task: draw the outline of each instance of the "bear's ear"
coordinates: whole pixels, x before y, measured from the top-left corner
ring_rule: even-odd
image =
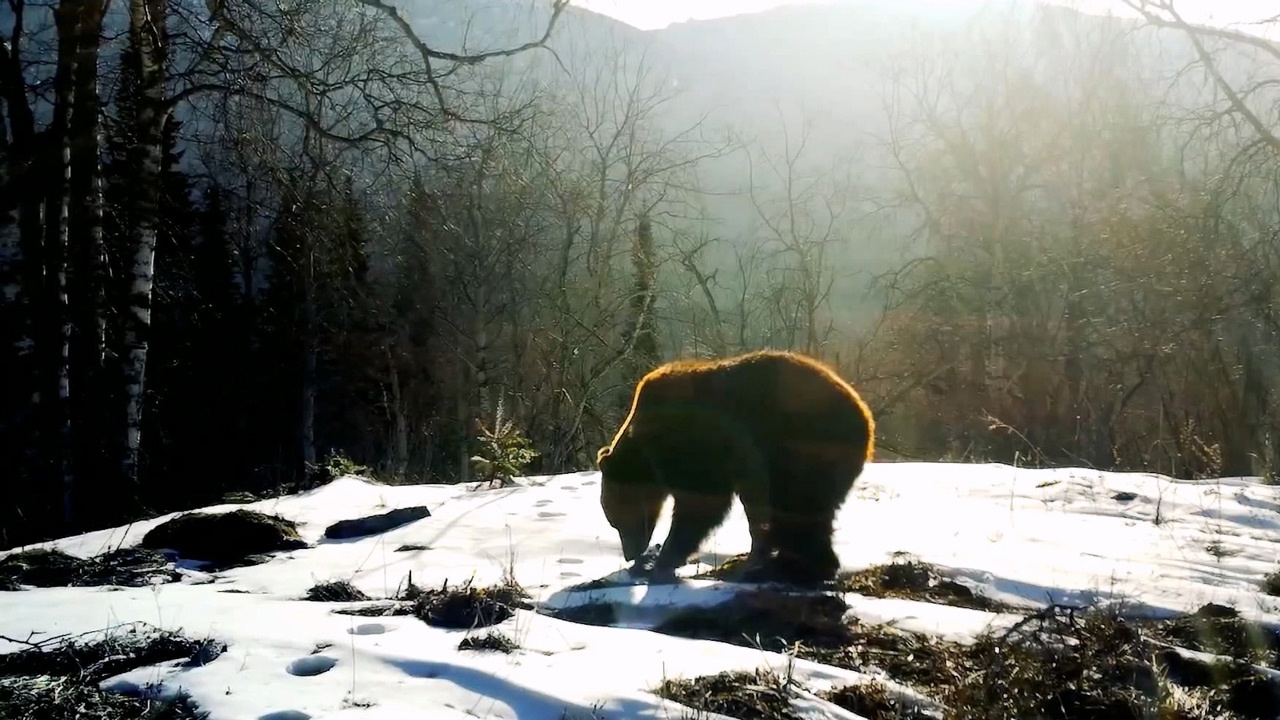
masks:
[[[596,462],[598,467],[603,468],[603,465],[612,454],[612,450],[611,446],[605,446],[598,449]]]

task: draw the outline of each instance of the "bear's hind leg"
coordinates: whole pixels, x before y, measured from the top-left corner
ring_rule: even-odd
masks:
[[[772,529],[773,542],[778,551],[777,556],[771,564],[776,579],[804,585],[817,584],[835,579],[839,570],[840,562],[833,546],[834,513],[777,513]]]
[[[729,514],[733,493],[713,493],[682,491],[674,491],[673,498],[672,519],[670,529],[654,564],[651,578],[652,582],[670,582],[675,580],[675,569],[685,564],[690,556],[712,532]]]

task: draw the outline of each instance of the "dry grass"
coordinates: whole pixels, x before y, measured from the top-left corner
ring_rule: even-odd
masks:
[[[189,667],[203,665],[216,659],[226,648],[225,644],[212,640],[194,640],[175,633],[159,631],[141,624],[133,624],[104,633],[104,637],[91,641],[68,638],[57,638],[29,645],[22,651],[0,655],[0,717],[39,720],[198,720],[206,717],[183,695],[168,699],[127,696],[103,691],[98,686],[103,680],[134,669],[180,659]]]
[[[496,631],[490,631],[479,635],[468,635],[458,645],[459,650],[488,651],[498,652],[509,654],[520,648],[518,643],[506,635]]]
[[[718,713],[742,720],[804,720],[791,706],[792,695],[784,679],[773,673],[758,670],[754,672],[728,672],[688,679],[669,679],[662,682],[653,692],[659,696],[698,711]]]
[[[0,560],[0,590],[20,590],[21,586],[50,587],[81,587],[115,585],[130,587],[141,587],[157,582],[173,582],[181,578],[171,562],[158,552],[139,548],[120,548],[89,558],[80,558],[55,549],[34,549],[11,554]]]
[[[451,588],[446,580],[439,589],[423,589],[412,602],[412,614],[432,626],[445,628],[468,629],[491,626],[503,622],[513,616],[517,608],[530,609],[527,593],[518,585],[513,582],[506,582],[487,587],[474,587],[471,580]]]
[[[825,700],[870,720],[924,720],[930,716],[919,708],[903,702],[883,682],[874,680],[840,687],[821,695]]]
[[[369,596],[347,580],[320,582],[308,590],[303,597],[304,600],[316,602],[361,602],[371,600]]]
[[[1009,631],[986,633],[967,645],[847,619],[844,600],[828,594],[753,589],[713,607],[683,609],[653,629],[657,632],[793,654],[798,658],[888,678],[915,689],[940,707],[942,720],[1010,718],[1113,720],[1269,719],[1280,716],[1280,688],[1249,663],[1276,667],[1280,650],[1280,633],[1245,622],[1231,609],[1210,605],[1189,616],[1163,620],[1127,619],[1117,613],[1058,606],[1027,616]],[[785,688],[756,676],[731,673],[664,683],[660,693],[696,710],[713,711],[739,718],[791,718]],[[870,719],[921,718],[936,711],[908,703],[881,683],[839,688],[823,698]],[[861,575],[874,590],[907,595],[939,592],[935,574],[913,563],[899,563],[895,570]],[[558,618],[607,625],[615,618],[613,605],[597,604],[559,611]],[[1222,659],[1206,661],[1176,650],[1170,645],[1225,655]]]

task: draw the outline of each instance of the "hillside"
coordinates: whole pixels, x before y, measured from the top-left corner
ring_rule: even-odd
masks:
[[[1280,607],[1260,586],[1276,566],[1280,505],[1276,487],[1237,477],[1186,483],[1155,475],[1021,469],[999,465],[881,463],[870,466],[839,517],[837,547],[848,574],[835,593],[790,595],[715,579],[715,566],[748,548],[741,507],[703,547],[702,564],[685,567],[680,585],[648,587],[627,582],[617,541],[597,505],[598,473],[521,478],[515,487],[383,486],[350,475],[300,495],[208,510],[258,510],[297,523],[302,541],[293,549],[216,569],[182,558],[175,574],[158,564],[137,587],[12,587],[0,603],[0,715],[16,701],[51,703],[49,691],[73,680],[31,680],[30,674],[89,678],[110,692],[171,698],[182,692],[211,719],[404,718],[480,717],[531,720],[685,717],[691,708],[722,713],[698,717],[772,718],[867,717],[973,717],[1026,713],[1041,702],[1077,703],[1064,717],[1131,717],[1144,702],[1178,717],[1265,717],[1273,711],[1280,639],[1272,628]],[[46,544],[79,557],[125,552],[172,515]],[[431,515],[379,534],[326,540],[325,528],[338,520],[424,505]],[[1048,663],[1045,653],[1064,653],[1038,644],[1049,636],[1074,638],[1068,662]],[[1214,650],[1258,663],[1212,663]],[[60,584],[29,569],[19,583]],[[412,585],[418,602],[387,602]],[[8,553],[0,571],[13,578],[18,557]],[[55,650],[59,638],[77,638],[80,649]]]

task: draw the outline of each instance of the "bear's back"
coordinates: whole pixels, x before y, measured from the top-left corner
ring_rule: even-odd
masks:
[[[763,350],[723,359],[707,361],[676,361],[657,368],[641,382],[636,412],[660,414],[682,413],[705,420],[713,417],[738,425],[760,439],[782,439],[802,434],[807,439],[851,440],[868,434],[870,415],[854,389],[826,365],[805,356],[785,351]]]

